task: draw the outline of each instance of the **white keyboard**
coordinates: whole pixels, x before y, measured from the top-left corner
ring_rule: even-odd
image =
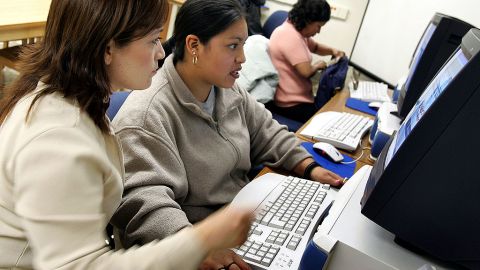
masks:
[[[338,192],[327,185],[294,177],[269,173],[258,178],[251,182],[241,190],[233,200],[232,205],[237,206],[246,205],[251,208],[255,208],[257,215],[249,233],[248,240],[241,246],[233,250],[255,269],[273,269],[277,270],[298,269],[302,255],[310,239],[316,231],[324,211],[330,207]]]
[[[329,143],[338,148],[350,151],[356,150],[366,132],[370,129],[373,124],[373,120],[364,116],[343,112],[336,112],[330,111],[318,114],[313,117],[311,121],[300,133],[302,135],[315,140]]]
[[[358,89],[354,89],[352,81],[349,85],[350,93],[350,97],[362,100],[368,102],[378,101],[381,102],[390,102],[391,100],[387,93],[388,89],[387,85],[383,83],[367,81],[360,81],[357,88]]]

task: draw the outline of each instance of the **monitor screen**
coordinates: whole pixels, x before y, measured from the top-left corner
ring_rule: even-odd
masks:
[[[454,54],[430,83],[425,90],[405,119],[389,148],[386,159],[385,166],[387,166],[393,156],[403,143],[413,129],[420,120],[424,114],[440,95],[453,78],[455,77],[466,64],[469,61],[460,48]]]
[[[431,22],[430,23],[425,31],[419,44],[414,54],[414,55],[407,78],[406,83],[406,90],[408,91],[411,79],[414,73],[421,57],[428,43],[436,29],[437,26]]]

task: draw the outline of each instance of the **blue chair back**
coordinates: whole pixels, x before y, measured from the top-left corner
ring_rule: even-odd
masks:
[[[110,98],[110,102],[109,106],[107,110],[107,115],[109,118],[111,122],[115,116],[126,99],[131,92],[132,91],[120,91],[112,93],[112,94]]]
[[[263,34],[266,38],[270,38],[271,35],[274,30],[286,20],[288,16],[288,12],[283,10],[277,10],[270,15],[265,22],[263,26]]]
[[[283,116],[274,112],[270,112],[272,113],[272,118],[276,120],[279,123],[283,125],[286,125],[289,131],[291,132],[295,132],[299,129],[300,129],[303,124],[304,123],[299,122],[289,118]]]

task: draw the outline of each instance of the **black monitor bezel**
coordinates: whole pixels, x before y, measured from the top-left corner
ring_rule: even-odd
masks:
[[[407,85],[408,77],[400,91],[397,106],[398,116],[404,119],[428,84],[441,67],[447,57],[445,57],[446,54],[450,55],[461,43],[461,39],[473,26],[457,18],[440,13],[435,13],[424,31],[421,38],[418,43],[410,61],[410,69],[414,61],[414,57],[427,30],[430,24],[436,25],[436,29],[426,46],[424,51],[419,60],[414,73],[409,72],[410,77],[410,83],[407,90]]]

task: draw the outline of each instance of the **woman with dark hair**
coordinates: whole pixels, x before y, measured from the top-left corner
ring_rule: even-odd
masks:
[[[167,0],[52,0],[46,26],[45,35],[41,42],[24,52],[22,70],[18,79],[9,88],[0,105],[0,269],[195,269],[207,254],[218,249],[236,246],[244,241],[249,228],[251,213],[228,208],[192,228],[188,228],[168,239],[126,251],[113,252],[106,243],[105,228],[115,210],[119,206],[123,189],[124,167],[121,149],[105,114],[111,92],[122,88],[143,89],[148,87],[157,68],[156,62],[165,56],[159,41],[160,28],[166,22]]]
[[[131,93],[113,120],[115,130],[121,141],[125,153],[126,173],[127,177],[123,202],[111,220],[120,230],[120,238],[124,245],[146,244],[156,239],[162,239],[208,216],[216,209],[230,202],[243,186],[249,182],[247,174],[253,165],[264,164],[294,172],[298,175],[337,186],[341,184],[341,178],[335,174],[318,166],[292,133],[272,119],[270,112],[245,91],[234,84],[245,61],[243,46],[247,37],[247,25],[241,8],[236,0],[187,0],[178,11],[174,29],[175,48],[153,80],[152,85],[148,90]],[[218,269],[234,263],[229,269],[249,269],[247,265],[229,249],[210,254],[200,269]]]
[[[328,21],[330,18],[330,5],[324,0],[299,0],[288,14],[288,20],[274,30],[270,38],[269,45],[269,51],[272,62],[279,74],[279,83],[276,90],[275,97],[275,104],[270,109],[279,114],[291,119],[304,123],[320,109],[315,106],[310,78],[318,71],[326,68],[326,63],[320,60],[312,64],[312,53],[320,55],[331,55],[337,58],[344,56],[344,52],[328,46],[318,43],[312,39]]]

